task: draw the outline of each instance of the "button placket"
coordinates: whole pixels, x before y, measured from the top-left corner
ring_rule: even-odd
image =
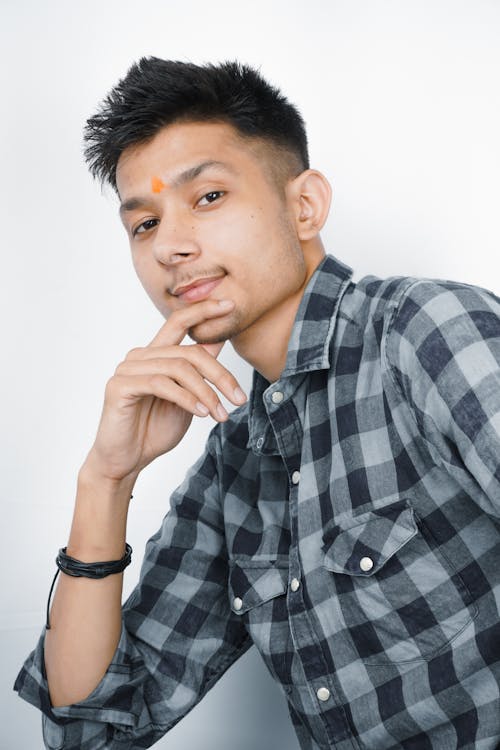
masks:
[[[269,418],[275,430],[278,449],[288,472],[291,484],[295,486],[300,482],[300,462],[302,451],[302,442],[303,428],[296,409],[293,399],[289,399],[277,409],[272,408],[271,404],[281,404],[285,396],[280,390],[267,395],[268,411]],[[290,625],[293,641],[297,643],[299,648],[304,640],[304,633],[311,631],[310,619],[301,596],[302,584],[301,580],[297,577],[291,579],[289,583],[290,603]],[[296,572],[300,571],[300,561],[298,557],[298,540],[296,535],[297,527],[293,519],[298,517],[298,492],[290,491],[291,544],[290,551],[290,568]],[[320,660],[322,656],[316,653],[310,656],[312,649],[304,649],[304,655],[299,656],[306,675],[314,684],[318,676],[318,656]],[[337,700],[326,686],[320,686],[315,693],[317,700],[323,703],[329,700]]]

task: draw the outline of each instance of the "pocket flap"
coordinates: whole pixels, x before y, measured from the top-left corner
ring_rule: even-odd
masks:
[[[350,516],[339,523],[326,528],[323,538],[324,565],[329,571],[366,577],[375,573],[407,542],[418,532],[413,510],[404,499],[390,505],[356,516]]]
[[[239,561],[231,560],[230,564],[229,581],[229,593],[231,609],[237,614],[243,614],[250,609],[286,592],[288,577],[288,565],[278,565],[276,561]]]

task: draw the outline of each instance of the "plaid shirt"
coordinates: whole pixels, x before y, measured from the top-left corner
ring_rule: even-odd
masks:
[[[87,700],[65,707],[50,707],[43,661],[43,633],[16,680],[15,690],[42,710],[46,747],[85,750],[149,748],[201,699],[228,667],[254,643],[285,694],[301,749],[492,749],[500,746],[500,544],[500,299],[487,289],[447,280],[367,276],[354,284],[351,269],[327,254],[310,279],[294,321],[284,372],[273,384],[254,371],[250,400],[211,430],[205,450],[171,498],[171,510],[147,545],[139,582],[124,605],[120,643],[105,676]]]

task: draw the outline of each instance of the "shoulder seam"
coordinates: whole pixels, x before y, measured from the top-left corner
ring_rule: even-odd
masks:
[[[393,386],[402,399],[407,405],[419,433],[428,443],[427,439],[423,433],[414,410],[411,406],[400,382],[397,377],[387,351],[390,340],[393,327],[402,303],[411,289],[419,284],[432,281],[428,279],[410,277],[408,283],[400,290],[400,294],[394,299],[394,306],[391,312],[387,328],[386,336],[382,339],[381,351],[386,368]]]

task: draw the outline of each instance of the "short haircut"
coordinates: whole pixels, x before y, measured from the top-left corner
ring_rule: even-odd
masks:
[[[91,174],[103,183],[109,183],[117,192],[116,171],[119,157],[127,147],[148,143],[164,127],[177,122],[218,122],[230,124],[261,160],[265,174],[282,194],[287,181],[310,167],[305,124],[297,108],[250,66],[234,61],[200,65],[189,62],[166,60],[154,57],[144,57],[135,63],[101,103],[96,114],[88,119],[84,131],[84,152]]]

